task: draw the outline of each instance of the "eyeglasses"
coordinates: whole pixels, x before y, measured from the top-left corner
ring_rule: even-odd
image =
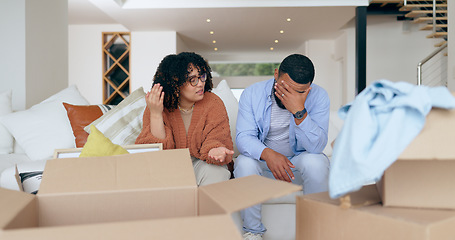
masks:
[[[203,74],[202,75],[198,77],[194,76],[192,77],[188,80],[192,86],[194,86],[198,85],[199,81],[199,80],[204,83],[205,83],[207,78],[207,74],[205,73]]]

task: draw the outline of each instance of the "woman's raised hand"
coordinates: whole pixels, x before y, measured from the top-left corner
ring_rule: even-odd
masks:
[[[152,89],[146,94],[146,103],[148,108],[149,108],[151,115],[160,116],[161,116],[164,108],[163,104],[164,98],[164,92],[162,91],[163,87],[158,83],[153,85]]]

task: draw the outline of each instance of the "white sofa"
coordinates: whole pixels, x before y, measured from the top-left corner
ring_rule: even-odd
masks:
[[[0,187],[17,190],[19,189],[15,176],[16,165],[19,172],[23,172],[42,171],[47,160],[51,158],[54,149],[71,148],[75,148],[73,135],[72,144],[64,143],[68,133],[72,134],[71,127],[67,116],[65,120],[66,111],[61,105],[62,101],[77,105],[87,105],[89,104],[79,93],[75,86],[70,86],[69,88],[62,91],[27,110],[23,111],[15,117],[29,117],[31,109],[36,111],[36,115],[47,109],[41,105],[54,108],[56,112],[60,111],[60,116],[51,116],[53,123],[49,123],[42,120],[44,125],[53,124],[55,128],[60,123],[55,123],[56,120],[65,122],[58,127],[68,129],[52,129],[57,132],[46,137],[41,135],[48,133],[42,129],[35,129],[42,133],[36,135],[36,139],[28,139],[24,137],[27,129],[16,130],[14,124],[24,124],[34,119],[21,119],[14,121],[10,117],[8,127],[9,131],[20,138],[20,142],[11,137],[11,149],[10,153],[4,154],[0,154]],[[295,195],[302,192],[276,199],[273,199],[263,204],[263,222],[268,229],[267,233],[264,235],[264,239],[277,239],[282,240],[291,239],[295,239]],[[224,101],[230,120],[232,138],[235,136],[235,126],[238,108],[238,102],[229,87],[225,81],[221,81],[213,91]],[[333,111],[329,127],[329,143],[333,141],[341,128],[342,122]],[[8,104],[8,101],[1,101],[5,94],[0,93],[0,135],[4,131],[2,123],[5,125],[5,116],[9,116],[9,113],[2,112],[2,104]],[[144,95],[142,88],[134,92],[129,96],[135,95],[137,99],[142,99]],[[232,215],[241,230],[241,223],[240,214],[237,212]],[[332,149],[330,143],[323,152],[328,156],[331,157]],[[135,107],[145,107],[145,101],[141,102],[138,100]],[[18,142],[29,144],[25,150],[18,144]],[[131,144],[131,142],[112,142],[123,145]],[[58,141],[53,141],[49,138],[58,138]],[[32,143],[40,146],[30,147]],[[38,159],[41,156],[49,156],[42,159]],[[235,154],[239,155],[235,146]],[[97,125],[97,128],[102,128],[102,126]],[[297,183],[302,180],[296,179]],[[0,148],[2,143],[0,138]],[[42,116],[47,119],[50,117]],[[110,114],[115,108],[108,113]],[[74,95],[69,97],[66,95]],[[40,149],[44,153],[39,152]]]

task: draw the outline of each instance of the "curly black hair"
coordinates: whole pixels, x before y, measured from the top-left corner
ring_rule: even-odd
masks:
[[[189,73],[193,70],[193,66],[196,67],[200,75],[206,74],[207,78],[205,83],[204,92],[211,91],[213,87],[211,69],[206,60],[199,55],[193,52],[184,52],[177,54],[170,54],[163,58],[158,67],[153,79],[153,85],[158,83],[163,87],[164,97],[163,105],[167,110],[172,111],[178,108],[180,89],[185,83],[189,82],[188,77]]]

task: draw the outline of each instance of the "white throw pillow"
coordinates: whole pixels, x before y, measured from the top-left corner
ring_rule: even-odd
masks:
[[[328,132],[328,141],[326,146],[323,152],[326,156],[331,157],[333,152],[332,143],[334,141],[341,130],[342,126],[343,126],[344,122],[338,115],[337,111],[330,111],[329,127]]]
[[[30,159],[34,161],[48,159],[52,158],[55,149],[70,148],[74,148],[75,144],[74,137],[71,126],[68,119],[67,114],[62,102],[65,102],[76,105],[89,105],[88,101],[81,95],[76,86],[72,85],[40,103],[35,105],[27,110],[11,113],[0,118],[0,120],[14,137],[19,144]]]
[[[0,154],[8,154],[12,152],[13,150],[13,138],[12,136],[6,128],[0,123]],[[9,91],[3,92],[0,93],[0,117],[8,114],[12,112],[12,102],[11,98],[12,92],[10,89]]]
[[[236,129],[236,123],[238,111],[238,102],[236,98],[226,81],[227,80],[222,80],[217,86],[216,88],[212,89],[212,92],[219,96],[222,100],[226,108],[228,114],[231,133],[231,135],[234,145],[234,157],[236,157],[240,154],[237,148],[235,143]]]
[[[145,98],[145,94],[142,87],[140,87],[132,93],[111,110],[84,128],[87,133],[90,133],[90,126],[93,125],[109,139],[115,144],[122,145],[129,145],[134,144],[137,137],[142,130],[142,125],[143,115],[146,105]]]

